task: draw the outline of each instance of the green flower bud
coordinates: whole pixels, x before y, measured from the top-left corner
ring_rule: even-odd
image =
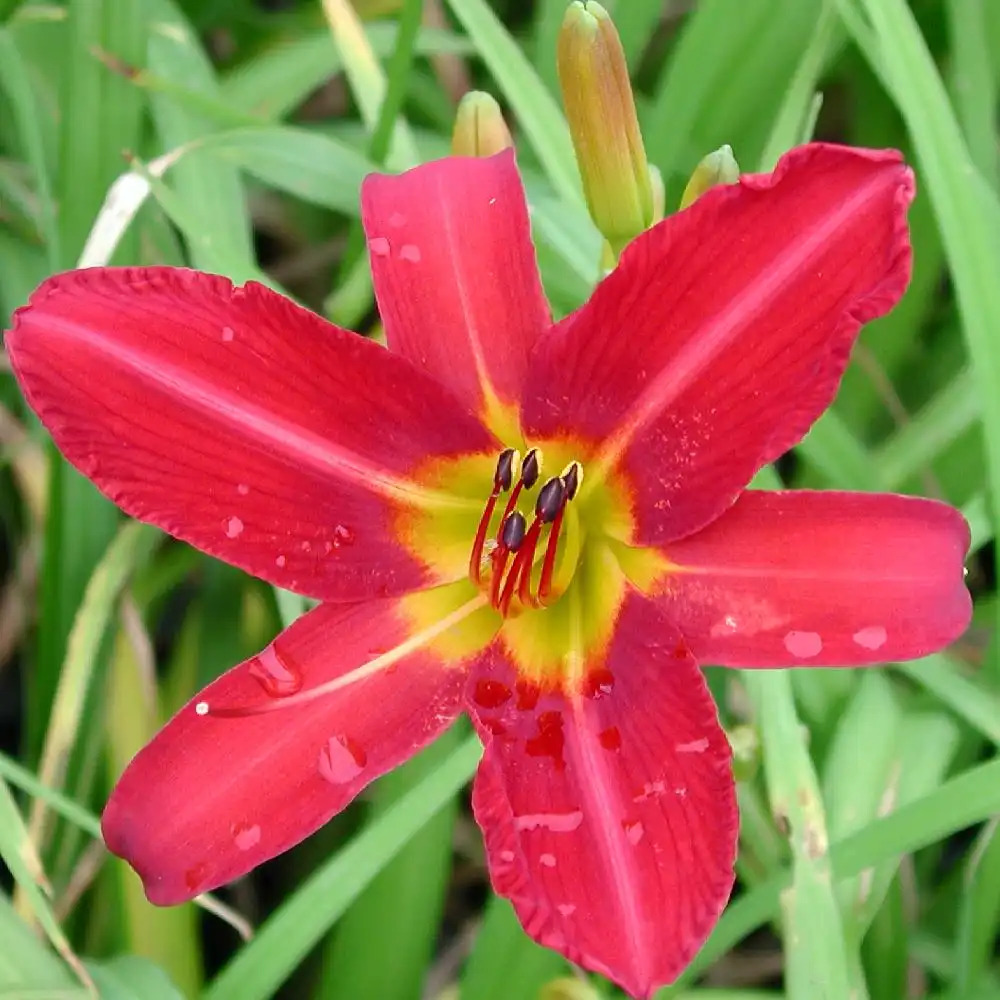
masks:
[[[736,183],[740,174],[737,162],[729,145],[723,145],[718,149],[704,157],[695,169],[683,193],[680,204],[680,210],[685,209],[710,189],[718,185]]]
[[[488,93],[471,91],[464,95],[458,106],[452,138],[452,152],[456,155],[483,157],[491,156],[513,146],[513,141],[498,104]]]
[[[574,0],[566,12],[558,39],[557,66],[564,104],[591,217],[616,254],[653,222],[653,194],[624,53],[616,30],[603,6],[591,0]]]

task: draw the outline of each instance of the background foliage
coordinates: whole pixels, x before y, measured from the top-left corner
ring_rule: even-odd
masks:
[[[660,995],[714,1000],[933,997],[950,1000],[1000,998],[995,948],[1000,910],[1000,660],[996,646],[996,520],[989,497],[1000,497],[1000,207],[996,117],[1000,67],[1000,2],[992,0],[621,0],[609,2],[634,71],[648,153],[665,175],[671,205],[699,157],[729,142],[744,169],[765,168],[804,135],[903,149],[916,167],[921,192],[911,215],[916,265],[912,287],[895,313],[866,329],[836,405],[773,474],[796,486],[921,492],[962,506],[974,529],[968,580],[976,596],[976,624],[950,652],[883,670],[711,675],[725,721],[762,748],[762,768],[739,785],[743,817],[738,890],[716,931],[681,983]],[[136,878],[101,849],[95,815],[124,762],[201,683],[260,647],[304,605],[121,516],[55,455],[6,373],[0,374],[0,997],[258,1000],[274,995],[330,1000],[448,997],[469,1000],[570,996],[551,983],[572,972],[523,936],[507,905],[489,897],[481,845],[463,791],[478,756],[467,730],[459,730],[389,777],[312,840],[200,907],[158,910],[146,905]],[[472,84],[501,99],[516,135],[547,289],[558,313],[578,305],[597,278],[599,242],[584,211],[555,85],[554,41],[566,0],[369,0],[69,0],[65,4],[0,0],[0,316],[4,321],[45,275],[83,263],[180,263],[275,285],[343,324],[378,335],[357,217],[359,181],[372,168],[399,169],[446,152],[455,99]],[[589,981],[597,996],[615,995],[607,984]]]

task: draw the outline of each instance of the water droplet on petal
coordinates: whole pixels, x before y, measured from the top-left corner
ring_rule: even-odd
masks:
[[[420,262],[421,258],[421,253],[419,247],[413,244],[405,244],[400,250],[399,255],[401,259],[414,263]]]
[[[515,684],[515,690],[517,695],[516,706],[520,711],[530,711],[534,709],[539,699],[541,692],[538,685],[530,681],[518,679]]]
[[[198,892],[205,885],[209,870],[208,862],[201,862],[184,871],[184,880],[188,891],[193,893]]]
[[[223,326],[221,336],[222,341],[228,343],[233,341],[235,337],[235,332],[230,326]]]
[[[231,825],[231,831],[235,845],[239,851],[246,851],[250,850],[260,842],[261,836],[261,829],[259,825],[250,825],[246,823],[240,823]]]
[[[599,668],[587,673],[583,683],[583,691],[586,696],[598,699],[610,694],[614,685],[614,678],[610,671],[604,668]]]
[[[353,529],[341,524],[337,524],[333,530],[333,544],[334,548],[338,548],[349,546],[353,544],[355,540],[355,533]]]
[[[823,645],[821,637],[818,633],[794,630],[787,633],[784,639],[785,648],[793,657],[806,659],[814,657],[822,651]]]
[[[576,911],[577,907],[572,904],[558,904],[557,907],[558,912],[564,917],[569,917]]]
[[[881,626],[872,626],[861,629],[852,636],[854,643],[866,649],[875,651],[885,644],[887,640],[887,632],[885,628]]]
[[[564,746],[563,719],[561,713],[557,711],[548,711],[539,715],[537,721],[538,733],[526,741],[525,748],[527,755],[535,757],[551,757],[559,771],[564,768]]]
[[[368,240],[368,244],[370,252],[373,256],[381,257],[388,256],[390,252],[390,244],[388,239],[384,237],[376,237]]]
[[[514,852],[509,850],[504,850],[499,853],[499,858],[502,862],[506,863],[510,863],[514,860],[515,856]]]
[[[638,844],[644,835],[644,829],[641,822],[636,821],[622,820],[622,827],[629,842],[634,846]]]
[[[666,790],[666,783],[662,780],[645,783],[643,786],[642,791],[633,797],[634,802],[639,803],[663,794]]]
[[[244,522],[238,517],[232,516],[223,521],[223,526],[226,536],[231,539],[238,537],[244,531]]]
[[[620,732],[617,727],[612,726],[598,733],[598,739],[602,747],[609,751],[616,751],[620,750],[622,743]]]
[[[509,687],[492,679],[483,678],[476,681],[473,692],[473,700],[482,707],[491,709],[501,706],[511,698],[512,693]]]
[[[388,221],[390,226],[394,228],[400,228],[406,224],[406,216],[399,212],[393,212]]]
[[[709,741],[706,737],[700,739],[680,744],[676,744],[674,749],[678,753],[702,753],[709,748]]]
[[[200,701],[195,704],[195,711],[197,715],[202,716],[208,715],[210,710],[207,701]]]
[[[286,655],[279,653],[274,641],[249,661],[249,672],[262,686],[267,694],[272,697],[285,697],[293,694],[301,689],[303,681],[301,671]]]
[[[330,738],[321,750],[319,756],[319,772],[322,777],[333,784],[342,784],[352,781],[361,773],[367,761],[367,754],[356,742],[345,735]]]
[[[244,496],[248,495],[250,491],[249,485],[244,483],[239,483],[236,488],[239,495]]]
[[[541,828],[560,833],[574,832],[581,824],[583,819],[583,813],[579,810],[565,813],[526,814],[515,818],[515,827],[519,830],[532,830]]]
[[[554,868],[557,862],[556,857],[550,853],[544,853],[540,855],[539,860],[540,864],[545,867]]]
[[[281,554],[276,557],[275,561],[275,565],[279,568],[284,568],[287,563],[287,559],[285,555]]]

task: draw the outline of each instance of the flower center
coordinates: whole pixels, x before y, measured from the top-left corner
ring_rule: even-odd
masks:
[[[548,478],[534,495],[534,489],[540,480],[542,457],[537,448],[527,452],[522,463],[515,449],[505,449],[498,457],[492,489],[478,524],[469,560],[469,576],[474,584],[488,591],[491,605],[505,618],[519,608],[542,608],[559,596],[563,588],[556,585],[557,558],[568,506],[578,493],[583,474],[581,463],[572,460],[559,476]],[[579,551],[564,546],[560,577],[570,577]],[[503,511],[497,514],[498,499],[509,492]],[[534,502],[527,515],[520,508],[533,497]]]

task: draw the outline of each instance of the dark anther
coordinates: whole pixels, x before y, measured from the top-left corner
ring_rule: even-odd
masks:
[[[494,480],[494,488],[504,492],[510,489],[513,481],[513,468],[517,452],[513,449],[507,449],[500,453],[498,460]]]
[[[519,549],[524,540],[527,529],[526,519],[520,512],[515,511],[506,518],[502,525],[500,537],[501,544],[508,550],[515,552]]]
[[[525,489],[531,489],[537,481],[540,473],[540,464],[537,449],[532,448],[526,454],[522,466],[520,479]]]
[[[554,521],[564,506],[567,500],[567,493],[566,486],[561,478],[555,477],[548,480],[541,489],[536,502],[535,509],[536,517],[543,523],[550,523]]]
[[[580,484],[580,476],[581,468],[579,463],[574,460],[563,475],[562,480],[565,488],[567,501],[572,501],[576,495]]]

